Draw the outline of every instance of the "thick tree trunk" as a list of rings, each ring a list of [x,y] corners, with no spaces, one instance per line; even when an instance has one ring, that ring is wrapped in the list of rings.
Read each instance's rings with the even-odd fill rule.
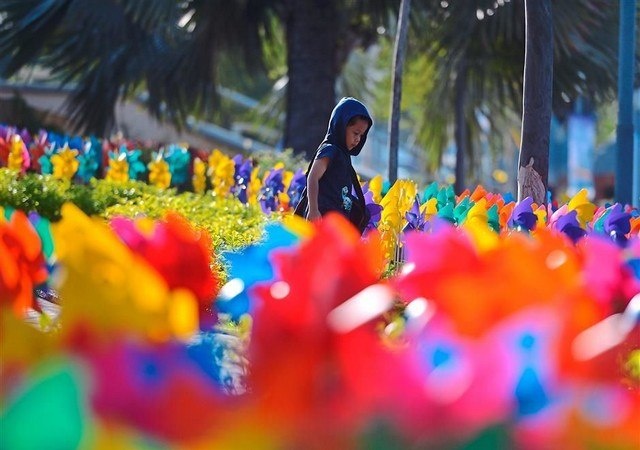
[[[456,148],[455,180],[454,185],[454,193],[461,194],[465,188],[466,171],[465,163],[466,165],[467,145],[468,141],[467,124],[465,114],[465,110],[467,87],[467,68],[466,61],[462,60],[458,65],[457,73],[454,88],[454,137]]]
[[[530,196],[538,204],[547,204],[546,194],[548,183],[550,128],[552,109],[553,55],[553,33],[551,0],[525,0],[525,14],[526,44],[524,70],[524,87],[523,110],[518,179],[518,201]]]
[[[287,111],[284,142],[285,146],[293,148],[295,154],[305,154],[310,159],[326,133],[330,114],[336,102],[335,93],[335,83],[338,73],[336,57],[339,29],[336,29],[337,17],[335,0],[308,0],[302,1],[294,0],[289,3],[289,12],[286,22],[288,61]]]

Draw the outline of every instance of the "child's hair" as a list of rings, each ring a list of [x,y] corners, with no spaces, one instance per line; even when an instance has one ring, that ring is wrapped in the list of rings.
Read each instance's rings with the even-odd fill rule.
[[[362,120],[368,123],[369,119],[367,116],[361,115],[356,115],[352,117],[351,117],[347,123],[347,126],[349,126],[353,125],[356,121],[361,120]]]

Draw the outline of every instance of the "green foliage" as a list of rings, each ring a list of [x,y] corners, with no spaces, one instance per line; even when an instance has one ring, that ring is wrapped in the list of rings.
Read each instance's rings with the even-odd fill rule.
[[[105,209],[102,215],[106,218],[117,216],[131,217],[144,216],[154,219],[162,218],[169,211],[175,212],[188,219],[194,228],[206,230],[211,237],[213,249],[217,252],[243,247],[259,239],[262,233],[262,227],[268,218],[262,212],[258,206],[244,205],[233,197],[223,198],[214,196],[210,194],[200,195],[189,192],[177,194],[172,190],[155,190],[146,192],[139,196],[133,196],[129,198],[123,198],[117,203]]]
[[[61,219],[61,207],[66,202],[72,202],[88,215],[101,217],[108,219],[117,216],[132,218],[143,216],[158,220],[170,211],[175,212],[186,218],[195,229],[206,230],[211,239],[212,253],[218,254],[223,251],[238,249],[246,246],[261,238],[263,226],[269,219],[257,205],[245,205],[233,197],[216,197],[211,194],[199,195],[191,192],[177,193],[175,189],[161,190],[140,181],[132,181],[121,183],[93,179],[89,185],[73,185],[57,180],[50,175],[27,174],[23,176],[5,168],[0,168],[0,205],[29,212],[34,211],[53,222]],[[216,257],[215,267],[211,267],[224,283],[226,277],[225,262]]]
[[[5,168],[0,168],[0,205],[8,206],[28,212],[33,211],[52,221],[60,220],[60,209],[65,202],[71,202],[75,204],[87,215],[102,215],[107,207],[140,197],[145,193],[149,195],[154,192],[154,188],[142,182],[115,183],[104,180],[94,180],[88,185],[79,185],[57,180],[53,176],[30,173],[23,175]]]
[[[0,205],[4,206],[8,206],[25,211],[36,211],[42,216],[52,221],[56,221],[60,219],[60,208],[67,198],[66,195],[69,186],[54,179],[48,175],[44,175],[28,174],[24,176],[18,176],[18,173],[5,168],[0,168]]]

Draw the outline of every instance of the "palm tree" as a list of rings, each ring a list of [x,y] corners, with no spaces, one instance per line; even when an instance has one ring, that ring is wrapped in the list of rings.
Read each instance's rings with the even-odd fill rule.
[[[498,0],[490,4],[481,0],[462,2],[436,1],[421,4],[413,9],[414,16],[412,31],[409,44],[409,67],[419,70],[418,74],[409,69],[406,85],[417,85],[417,93],[406,96],[416,100],[408,109],[419,110],[416,114],[421,143],[435,151],[432,161],[438,161],[447,142],[449,130],[446,125],[453,117],[457,156],[455,189],[459,194],[465,187],[467,168],[471,167],[475,157],[473,144],[481,128],[478,121],[479,111],[495,127],[495,123],[511,113],[522,114],[523,100],[523,74],[525,39],[525,0]],[[615,62],[617,11],[607,0],[552,0],[551,5],[556,26],[553,30],[553,61],[552,106],[554,113],[562,116],[570,109],[573,101],[581,96],[586,97],[592,104],[597,105],[615,98]]]
[[[0,76],[7,78],[26,65],[36,63],[44,64],[62,84],[74,83],[78,86],[71,99],[72,118],[78,129],[99,134],[109,131],[113,121],[115,103],[122,96],[130,95],[144,88],[148,91],[148,108],[159,118],[170,118],[177,124],[184,124],[189,114],[204,115],[217,106],[216,83],[221,55],[243,55],[242,62],[238,60],[239,69],[255,72],[262,68],[263,43],[270,38],[269,31],[274,17],[282,22],[286,31],[288,77],[285,143],[296,151],[312,154],[325,132],[327,120],[335,101],[334,83],[342,65],[353,48],[371,43],[376,36],[375,30],[380,18],[394,11],[396,0],[374,0],[365,7],[360,2],[343,4],[335,1],[253,0],[230,2],[223,0],[83,0],[5,0],[0,6]]]
[[[26,65],[38,63],[50,70],[52,79],[59,81],[61,85],[76,84],[69,106],[72,121],[78,130],[100,134],[110,131],[113,121],[115,104],[120,97],[135,94],[145,87],[148,92],[148,109],[159,118],[170,118],[177,124],[184,124],[188,113],[203,114],[215,104],[216,69],[219,55],[223,52],[243,51],[247,62],[259,61],[258,38],[253,27],[242,21],[241,11],[234,9],[235,2],[198,0],[182,2],[167,0],[145,0],[127,1],[103,0],[76,1],[72,0],[9,0],[2,3],[0,13],[3,17],[0,36],[0,76],[8,78]],[[223,5],[225,9],[225,17],[217,13]]]
[[[518,181],[518,201],[530,196],[538,204],[545,204],[548,183],[549,149],[553,69],[553,52],[551,0],[525,0],[526,47],[524,69],[524,88],[521,143],[520,147]]]

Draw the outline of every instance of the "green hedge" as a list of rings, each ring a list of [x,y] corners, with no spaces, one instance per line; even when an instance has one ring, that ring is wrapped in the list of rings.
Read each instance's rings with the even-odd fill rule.
[[[88,185],[78,185],[62,182],[49,175],[29,174],[22,176],[5,168],[0,168],[0,205],[12,207],[27,212],[34,211],[53,222],[60,220],[60,207],[66,202],[72,202],[88,215],[108,219],[117,215],[132,218],[143,215],[154,219],[160,218],[168,211],[175,211],[187,219],[195,228],[207,230],[212,239],[212,252],[218,254],[222,251],[236,250],[259,240],[262,235],[263,226],[270,219],[261,210],[258,205],[245,205],[233,197],[227,198],[216,197],[209,193],[202,195],[189,192],[177,193],[175,189],[161,190],[140,181],[130,181],[126,183],[116,183],[104,180],[94,180]],[[222,280],[226,279],[223,261],[218,261],[217,271]]]

